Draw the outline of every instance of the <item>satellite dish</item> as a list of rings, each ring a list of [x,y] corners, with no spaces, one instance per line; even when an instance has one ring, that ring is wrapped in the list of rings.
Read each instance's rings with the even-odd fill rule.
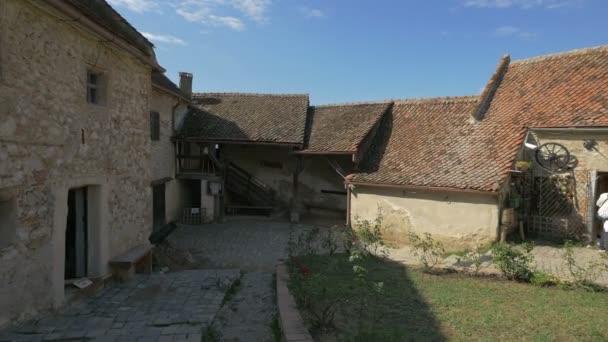
[[[545,143],[538,147],[535,152],[535,157],[536,163],[546,170],[553,173],[562,172],[567,171],[570,167],[571,157],[566,147],[558,143]]]

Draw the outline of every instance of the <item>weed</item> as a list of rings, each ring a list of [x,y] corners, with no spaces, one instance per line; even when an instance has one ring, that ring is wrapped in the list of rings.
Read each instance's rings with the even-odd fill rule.
[[[550,274],[538,271],[535,271],[530,279],[530,283],[533,285],[541,287],[549,287],[556,286],[560,284],[560,280],[556,277]]]
[[[282,340],[282,331],[280,326],[278,314],[277,316],[276,314],[272,321],[270,326],[273,336],[274,341],[277,342],[281,342]]]
[[[597,261],[593,261],[585,266],[578,264],[574,256],[574,243],[568,240],[564,243],[562,257],[573,280],[573,285],[580,288],[584,288],[589,290],[596,291],[597,287],[594,284],[602,273],[608,271],[607,258],[605,254],[601,254],[601,259]]]
[[[240,288],[241,284],[241,282],[240,278],[237,278],[228,289],[226,292],[222,301],[222,306],[224,305],[234,298],[234,297],[238,292]]]
[[[211,324],[210,324],[206,326],[202,332],[202,335],[201,342],[220,342],[222,339],[222,335],[220,331],[215,325]]]

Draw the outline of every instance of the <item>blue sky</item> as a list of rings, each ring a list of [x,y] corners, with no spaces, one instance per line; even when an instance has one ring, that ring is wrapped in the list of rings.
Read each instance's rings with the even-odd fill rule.
[[[608,0],[309,0],[107,0],[155,44],[158,61],[167,69],[167,76],[177,82],[179,70],[194,73],[194,91],[309,93],[313,104],[405,98],[478,94],[494,70],[500,57],[506,53],[517,59],[574,49],[608,44]]]

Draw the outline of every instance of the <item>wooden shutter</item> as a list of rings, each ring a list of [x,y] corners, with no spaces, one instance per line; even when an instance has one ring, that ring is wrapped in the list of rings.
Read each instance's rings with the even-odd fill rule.
[[[156,141],[160,139],[160,122],[159,113],[157,112],[151,112],[150,115],[150,120],[151,136],[151,140]]]

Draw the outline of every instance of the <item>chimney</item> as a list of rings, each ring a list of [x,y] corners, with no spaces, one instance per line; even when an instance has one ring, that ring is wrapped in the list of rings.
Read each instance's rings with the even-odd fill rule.
[[[192,94],[192,86],[193,74],[185,72],[181,72],[179,73],[180,79],[179,86],[180,90],[186,94],[190,98]]]

